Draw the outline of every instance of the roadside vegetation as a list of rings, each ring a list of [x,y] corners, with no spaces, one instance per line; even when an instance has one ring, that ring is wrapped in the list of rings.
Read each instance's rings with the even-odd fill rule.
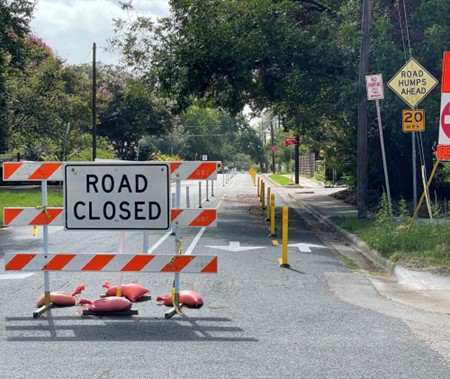
[[[295,183],[292,179],[291,177],[281,174],[273,174],[268,176],[269,178],[280,185],[294,185]]]
[[[373,218],[362,220],[354,218],[337,218],[332,221],[344,229],[356,235],[370,247],[378,252],[382,257],[412,269],[433,271],[450,275],[450,223],[444,219],[422,219],[411,225],[411,218],[406,210],[406,203],[402,200],[392,216],[390,214],[386,196],[382,195],[377,211]]]

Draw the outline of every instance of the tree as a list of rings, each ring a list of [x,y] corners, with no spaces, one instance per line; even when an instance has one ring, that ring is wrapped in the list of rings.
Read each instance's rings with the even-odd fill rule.
[[[0,0],[0,102],[0,153],[4,152],[8,149],[9,127],[7,118],[8,94],[5,85],[5,79],[15,70],[20,70],[24,65],[26,53],[25,40],[30,30],[29,25],[34,7],[35,1],[17,0]]]
[[[361,42],[361,2],[353,0],[340,1],[336,0],[246,0],[242,1],[204,0],[173,0],[171,4],[172,14],[155,25],[142,19],[135,23],[121,25],[123,39],[116,46],[126,47],[124,57],[132,64],[138,64],[139,71],[145,74],[148,84],[170,99],[177,113],[200,101],[212,108],[222,108],[235,115],[246,103],[258,112],[270,107],[285,120],[283,124],[286,131],[290,130],[308,143],[311,150],[321,151],[329,166],[356,180],[356,127],[359,88],[358,77],[359,50]],[[410,53],[436,77],[440,77],[442,51],[450,44],[450,2],[443,0],[411,0],[403,7],[399,3],[386,0],[377,0],[373,2],[373,22],[369,72],[382,73],[387,82],[402,66]],[[395,197],[408,197],[411,192],[411,165],[411,139],[402,132],[399,123],[403,102],[386,88],[386,99],[382,103],[384,135],[391,180],[391,191]],[[368,182],[371,189],[381,192],[384,179],[380,156],[380,146],[374,106],[370,103],[368,130]],[[427,109],[427,132],[420,136],[421,161],[430,166],[437,136],[439,95],[435,90],[421,105]],[[142,31],[147,38],[148,44],[140,44]],[[407,20],[409,35],[405,34]]]
[[[84,79],[70,66],[64,66],[63,62],[57,57],[43,40],[30,35],[26,40],[28,54],[25,62],[22,71],[9,76],[6,83],[9,94],[9,112],[8,123],[10,127],[10,148],[21,153],[24,158],[32,160],[38,159],[42,153],[56,160],[63,160],[64,150],[71,151],[72,146],[71,141],[68,137],[71,131],[75,139],[85,130],[89,117],[89,101],[82,89],[86,87]]]

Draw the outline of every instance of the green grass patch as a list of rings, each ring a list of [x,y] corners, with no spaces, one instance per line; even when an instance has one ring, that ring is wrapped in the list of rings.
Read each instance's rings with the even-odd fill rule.
[[[419,269],[437,269],[442,272],[450,273],[450,223],[446,222],[442,223],[419,222],[408,229],[408,223],[401,222],[397,219],[387,222],[381,222],[376,219],[367,219],[361,220],[348,218],[342,219],[336,218],[333,221],[342,228],[356,235],[369,246],[379,252],[382,256],[391,261],[400,263],[408,267]]]
[[[294,184],[294,182],[290,177],[283,175],[273,174],[268,176],[269,178],[270,179],[280,185],[290,185]]]
[[[3,207],[34,207],[42,205],[42,192],[40,187],[34,187],[32,188],[0,188],[0,225],[3,226]],[[63,187],[48,187],[48,206],[63,206]]]

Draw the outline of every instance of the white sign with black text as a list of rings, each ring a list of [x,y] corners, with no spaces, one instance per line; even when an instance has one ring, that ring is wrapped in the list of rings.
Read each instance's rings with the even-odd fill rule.
[[[65,194],[64,198],[65,218],[65,229],[70,230],[87,229],[110,230],[167,230],[170,225],[170,204],[169,200],[170,186],[170,172],[168,164],[140,164],[136,163],[104,164],[91,163],[75,164],[65,164],[64,174],[65,178]]]
[[[367,96],[368,100],[380,100],[384,99],[384,91],[382,75],[381,74],[377,74],[375,75],[366,75],[365,79],[366,83]]]

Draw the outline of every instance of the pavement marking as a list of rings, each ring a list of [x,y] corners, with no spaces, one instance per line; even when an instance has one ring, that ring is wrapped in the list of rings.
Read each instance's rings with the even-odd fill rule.
[[[148,248],[148,254],[152,254],[154,250],[162,244],[172,233],[172,231],[169,231],[154,244],[152,246],[149,250]]]
[[[221,250],[237,252],[252,250],[266,248],[266,246],[240,246],[240,242],[236,241],[230,241],[228,246],[218,246],[210,245],[205,247],[207,247]]]
[[[308,252],[308,253],[312,252],[310,248],[312,247],[319,248],[326,248],[325,246],[312,244],[304,243],[297,243],[293,244],[288,244],[288,247],[296,247],[298,248],[300,252]]]
[[[0,280],[13,280],[24,279],[31,276],[35,274],[34,272],[30,273],[1,273],[0,276]]]
[[[194,249],[200,239],[202,235],[206,229],[205,227],[202,227],[198,233],[196,235],[187,249],[184,254],[186,255],[190,255]]]

